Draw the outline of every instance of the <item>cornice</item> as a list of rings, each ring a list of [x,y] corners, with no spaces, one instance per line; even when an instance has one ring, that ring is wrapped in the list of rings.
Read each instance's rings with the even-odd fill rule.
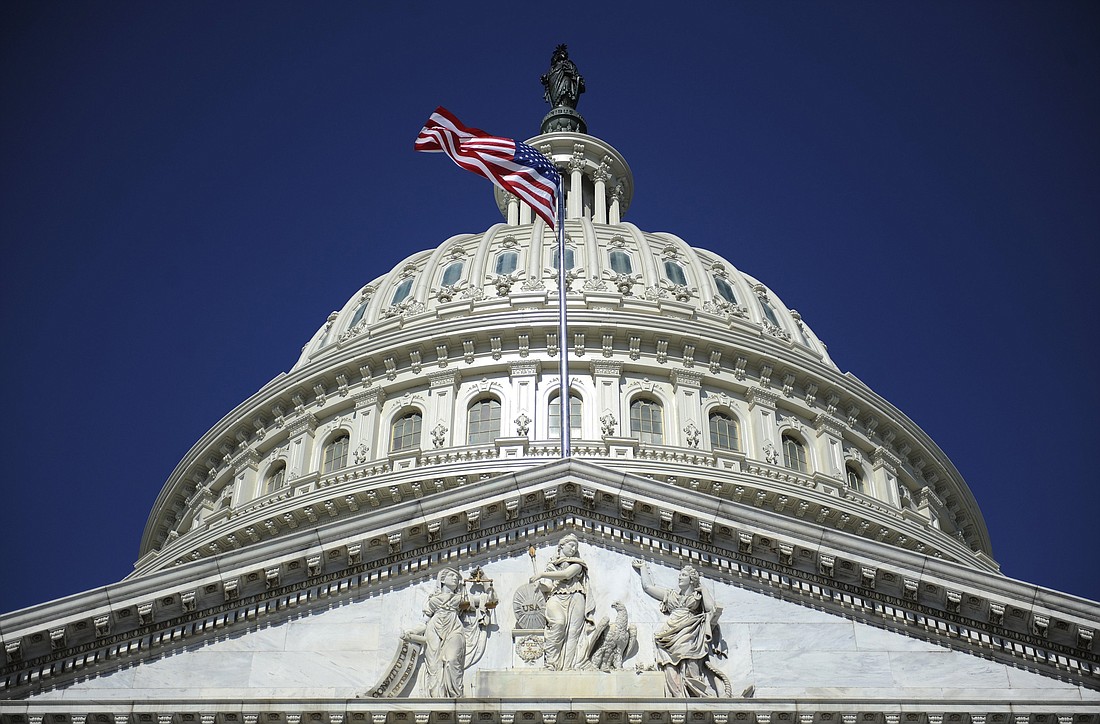
[[[490,700],[438,699],[270,699],[256,700],[226,699],[189,702],[174,700],[130,702],[68,699],[63,702],[0,702],[0,724],[252,724],[262,722],[334,724],[535,724],[807,724],[1066,724],[1097,724],[1100,720],[1100,704],[1069,699],[1015,700],[1011,703],[868,700],[821,697],[795,701],[760,699],[582,699],[564,698],[536,701],[526,698],[502,698]]]
[[[397,471],[386,461],[358,465],[324,477],[314,473],[294,481],[295,496],[279,495],[236,508],[215,527],[193,530],[171,542],[138,568],[138,573],[213,556],[226,549],[253,546],[277,536],[292,535],[299,525],[312,525],[318,517],[339,519],[355,513],[361,505],[376,509],[494,475],[530,469],[561,453],[553,443],[528,443],[514,456],[503,457],[499,451],[485,446],[436,449],[418,454],[415,466]],[[737,466],[720,465],[715,453],[683,448],[642,445],[630,438],[632,453],[626,461],[615,454],[623,441],[611,437],[598,442],[575,441],[573,459],[585,459],[612,469],[626,469],[695,490],[705,495],[763,506],[783,515],[812,520],[823,527],[844,530],[887,544],[995,570],[954,538],[904,516],[903,512],[871,497],[852,492],[833,479],[803,476],[787,468],[749,460],[739,461]]]
[[[708,576],[733,584],[1095,688],[1100,658],[1093,651],[1092,633],[1100,612],[1097,604],[881,545],[841,531],[822,532],[818,525],[778,515],[764,508],[698,496],[699,492],[577,461],[561,461],[440,492],[341,521],[325,523],[255,548],[224,553],[215,561],[190,564],[0,618],[6,656],[0,697],[18,696],[80,676],[107,670],[228,631],[250,626],[324,599],[337,600],[374,586],[421,575],[444,551],[448,560],[478,559],[490,539],[496,555],[524,551],[532,542],[564,527],[580,531],[588,542],[670,561],[689,559],[705,567]]]

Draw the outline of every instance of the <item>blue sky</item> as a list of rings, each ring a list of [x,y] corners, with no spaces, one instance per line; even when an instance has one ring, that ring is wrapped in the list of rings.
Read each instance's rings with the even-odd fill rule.
[[[922,426],[962,471],[985,514],[997,556],[1007,576],[1100,600],[1093,532],[1099,504],[1092,419],[1100,398],[1095,357],[1100,183],[1100,6],[1089,2],[783,2],[595,5],[580,12],[558,4],[468,12],[453,4],[240,2],[74,3],[15,1],[0,4],[0,310],[9,405],[1,423],[4,476],[0,610],[10,610],[117,581],[131,569],[148,511],[177,460],[226,412],[296,360],[299,350],[334,308],[408,254],[499,221],[488,183],[436,156],[412,152],[412,141],[431,109],[444,104],[467,123],[504,136],[534,136],[545,109],[538,80],[556,43],[566,42],[588,85],[579,108],[593,132],[623,152],[634,172],[637,192],[626,220],[715,251],[773,288],[826,342],[834,359]]]

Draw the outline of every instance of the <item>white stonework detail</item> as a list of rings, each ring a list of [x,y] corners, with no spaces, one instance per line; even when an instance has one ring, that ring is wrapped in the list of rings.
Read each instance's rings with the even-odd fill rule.
[[[719,642],[718,621],[723,609],[716,607],[710,590],[703,586],[698,571],[688,564],[680,571],[676,589],[657,586],[645,561],[635,560],[631,564],[640,574],[642,589],[650,596],[660,601],[660,612],[668,617],[654,632],[654,647],[657,666],[664,674],[666,695],[680,698],[713,696],[717,694],[714,679],[721,681],[725,697],[732,696],[729,678],[711,659],[712,654],[726,654],[715,648]]]
[[[721,612],[721,628],[729,657],[717,663],[738,693],[755,684],[755,698],[804,698],[823,687],[840,687],[854,697],[898,696],[945,701],[975,696],[1007,702],[1017,699],[1057,701],[1073,694],[1098,703],[1100,696],[1096,692],[867,625],[705,578],[702,583]],[[94,698],[108,704],[140,697],[157,699],[189,696],[184,692],[200,690],[215,698],[276,698],[279,692],[294,691],[307,698],[353,698],[382,675],[401,630],[424,628],[425,591],[440,591],[436,572],[429,571],[386,592],[369,586],[343,605],[294,616],[261,628],[211,640],[199,647],[37,695],[31,701],[57,701],[75,697]],[[588,545],[583,553],[587,563],[601,578],[592,587],[599,611],[612,611],[611,604],[620,599],[637,629],[638,660],[652,660],[656,653],[652,635],[667,619],[642,590],[628,556]],[[484,572],[498,590],[511,591],[528,580],[532,564],[525,550],[485,565]],[[510,669],[512,641],[506,636],[489,636],[481,661],[465,672],[465,681],[472,681],[476,671]],[[676,568],[650,562],[655,580],[676,580]],[[500,623],[501,629],[512,627],[510,611]]]

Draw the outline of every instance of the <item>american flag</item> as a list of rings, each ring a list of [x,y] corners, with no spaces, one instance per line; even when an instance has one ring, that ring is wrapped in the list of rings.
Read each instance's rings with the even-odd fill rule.
[[[492,136],[479,129],[466,127],[446,109],[439,107],[430,117],[416,139],[414,147],[417,151],[444,152],[461,167],[486,177],[499,187],[525,201],[537,215],[554,229],[557,216],[557,195],[560,191],[560,174],[547,157],[529,145],[506,138]]]

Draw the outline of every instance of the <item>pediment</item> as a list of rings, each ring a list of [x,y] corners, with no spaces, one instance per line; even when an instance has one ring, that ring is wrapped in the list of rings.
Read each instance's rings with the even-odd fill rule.
[[[435,571],[453,565],[467,575],[478,567],[499,598],[487,631],[484,655],[464,673],[466,695],[478,698],[522,697],[543,686],[558,687],[570,679],[545,670],[545,658],[521,650],[527,631],[515,634],[520,621],[512,602],[535,570],[542,570],[554,552],[552,543],[571,529],[585,537],[585,526],[567,526],[540,534],[534,562],[523,546],[438,562],[400,581],[367,583],[348,595],[312,601],[244,629],[164,651],[124,670],[108,672],[30,697],[35,701],[85,699],[100,701],[172,699],[263,700],[291,697],[311,699],[364,699],[385,678],[401,642],[401,633],[425,623],[423,610],[430,594],[439,590]],[[1062,702],[1069,698],[1100,700],[1099,692],[879,627],[871,616],[837,615],[746,588],[725,576],[711,576],[703,566],[703,584],[722,611],[719,626],[725,657],[712,657],[736,697],[751,686],[757,699],[814,700],[824,692],[850,699],[1029,701]],[[588,596],[598,618],[616,616],[611,604],[621,602],[637,634],[637,644],[621,664],[629,679],[655,668],[654,632],[669,618],[643,590],[632,560],[647,557],[654,582],[670,588],[676,587],[678,570],[656,545],[595,537],[588,533],[579,552],[589,569]],[[422,698],[425,668],[421,663],[409,685],[394,693],[399,698]],[[600,691],[616,678],[595,670],[584,677]],[[522,687],[514,691],[484,690],[502,684]],[[723,694],[723,680],[715,678],[715,695]],[[656,671],[648,681],[663,681]]]
[[[658,602],[645,594],[631,561],[645,559],[662,586],[673,587],[682,564],[694,564],[723,613],[718,621],[727,656],[713,659],[727,681],[713,679],[716,695],[754,688],[755,697],[814,703],[864,700],[1028,702],[1053,710],[1069,701],[1097,701],[1090,650],[1077,651],[1073,667],[1024,642],[1030,634],[1011,629],[1019,617],[1027,627],[1037,613],[1035,590],[1019,595],[1014,581],[890,549],[883,551],[858,536],[825,535],[813,526],[588,463],[569,461],[481,481],[463,490],[418,499],[285,539],[258,555],[256,548],[137,579],[8,617],[24,631],[62,632],[60,648],[50,654],[7,662],[6,696],[35,703],[207,700],[240,702],[307,699],[385,704],[368,696],[391,671],[402,633],[424,623],[423,608],[441,567],[455,567],[468,577],[479,567],[498,597],[482,656],[463,674],[466,697],[524,698],[536,681],[551,689],[561,686],[517,640],[513,596],[548,560],[557,541],[568,532],[580,536],[597,618],[612,615],[611,604],[620,600],[637,630],[637,650],[623,662],[624,671],[651,677],[656,655],[652,635],[663,619]],[[1079,600],[1047,598],[1053,620],[1096,621],[1096,606]],[[422,664],[407,685],[390,691],[394,702],[422,699]],[[80,621],[109,621],[105,635],[89,643],[77,635]],[[608,685],[595,692],[614,699],[636,698],[621,687]],[[1000,626],[987,621],[990,601],[997,602],[1005,619]],[[525,675],[521,690],[507,690],[515,671]],[[4,640],[32,641],[33,633],[8,638]]]

